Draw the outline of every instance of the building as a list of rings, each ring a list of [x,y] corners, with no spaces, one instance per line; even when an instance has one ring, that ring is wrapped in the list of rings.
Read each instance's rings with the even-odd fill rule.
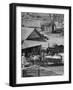
[[[45,45],[46,43],[46,37],[45,37],[39,33],[36,29],[30,28],[22,28],[22,34],[21,32],[22,39],[21,37],[22,43],[22,47],[21,45],[22,51],[22,53],[26,53],[24,54],[29,57],[30,56],[34,54],[35,55],[40,55],[41,47],[47,46]],[[48,44],[47,45],[48,47]]]
[[[32,55],[40,55],[41,47],[41,43],[39,43],[36,41],[29,40],[25,40],[23,44],[22,45],[22,53],[25,53],[25,56],[28,57]]]
[[[23,41],[24,40],[28,40],[41,41],[46,41],[47,39],[48,38],[43,36],[45,35],[40,34],[40,32],[33,28],[24,28],[23,26],[21,33],[21,40]]]
[[[52,24],[50,23],[44,23],[46,24],[42,24],[41,27],[42,31],[48,32],[51,33],[52,31]]]

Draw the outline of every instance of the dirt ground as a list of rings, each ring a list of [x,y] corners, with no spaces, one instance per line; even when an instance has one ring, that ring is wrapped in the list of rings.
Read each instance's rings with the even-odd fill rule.
[[[44,67],[32,66],[31,68],[27,69],[26,73],[27,72],[26,78],[28,76],[34,77],[41,76],[50,76],[63,75],[64,73],[64,66],[52,66]],[[24,77],[26,76],[24,75],[23,75]]]

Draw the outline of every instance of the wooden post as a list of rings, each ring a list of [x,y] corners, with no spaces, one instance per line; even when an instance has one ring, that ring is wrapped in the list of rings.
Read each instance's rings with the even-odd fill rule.
[[[38,67],[38,76],[40,76],[40,67]]]

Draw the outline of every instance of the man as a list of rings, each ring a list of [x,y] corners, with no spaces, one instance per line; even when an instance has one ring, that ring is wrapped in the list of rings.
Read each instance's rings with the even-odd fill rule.
[[[25,53],[22,54],[22,59],[21,64],[22,62],[22,67],[24,70],[25,66],[29,66],[30,65],[27,61],[25,55]]]
[[[25,66],[26,60],[25,53],[22,53],[22,62],[21,60],[22,68],[26,67]]]

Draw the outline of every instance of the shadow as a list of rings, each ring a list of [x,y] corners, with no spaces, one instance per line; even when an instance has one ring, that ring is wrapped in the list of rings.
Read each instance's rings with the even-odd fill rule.
[[[9,83],[4,83],[8,86],[9,86]]]

